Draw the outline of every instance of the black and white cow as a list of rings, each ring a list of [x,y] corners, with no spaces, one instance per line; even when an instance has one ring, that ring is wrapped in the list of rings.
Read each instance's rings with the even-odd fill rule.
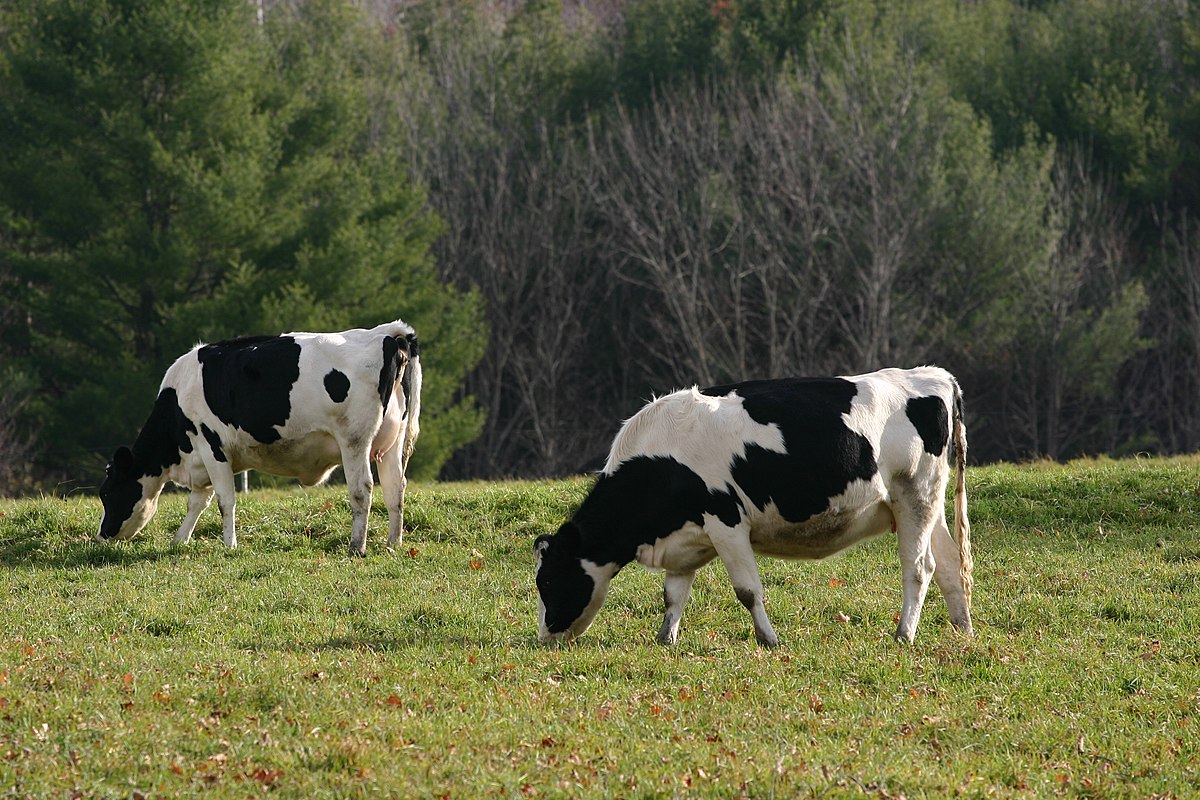
[[[964,477],[966,441],[959,386],[952,375],[938,367],[890,369],[853,377],[765,380],[700,389],[693,387],[655,399],[626,421],[613,443],[605,467],[576,514],[553,535],[539,536],[535,542],[540,639],[571,639],[583,633],[599,611],[614,575],[634,558],[649,568],[665,570],[665,617],[657,638],[663,644],[674,644],[696,570],[717,557],[724,563],[739,601],[751,612],[757,642],[770,647],[779,642],[765,611],[756,554],[796,559],[823,559],[869,537],[896,530],[903,575],[903,603],[895,638],[912,642],[931,575],[935,577],[948,606],[951,622],[969,635],[972,570]],[[949,477],[951,441],[956,452],[955,538],[947,527],[944,498]]]
[[[196,347],[175,361],[165,374],[155,405],[131,449],[123,446],[115,452],[99,492],[105,509],[98,533],[99,539],[124,539],[136,535],[154,515],[160,493],[168,480],[192,489],[186,515],[173,541],[186,543],[215,492],[222,517],[224,544],[236,548],[234,473],[250,468],[298,479],[309,486],[324,481],[339,463],[344,467],[353,518],[350,553],[364,556],[373,482],[370,461],[376,461],[389,517],[388,547],[394,547],[402,536],[405,471],[418,433],[422,375],[417,338],[412,327],[398,319],[368,330],[355,329],[337,333],[300,333],[234,339]]]

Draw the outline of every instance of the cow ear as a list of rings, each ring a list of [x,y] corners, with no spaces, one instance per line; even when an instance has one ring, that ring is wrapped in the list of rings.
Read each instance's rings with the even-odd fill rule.
[[[534,547],[535,554],[540,555],[544,554],[550,546],[551,540],[551,536],[546,533],[535,538]]]
[[[132,472],[134,466],[132,452],[128,447],[122,446],[115,451],[111,463],[114,470],[127,473]]]

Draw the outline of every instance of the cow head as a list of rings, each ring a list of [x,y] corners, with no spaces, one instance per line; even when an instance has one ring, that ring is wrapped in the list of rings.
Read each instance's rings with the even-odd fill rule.
[[[97,537],[102,540],[131,538],[139,532],[155,514],[159,495],[164,484],[160,477],[143,475],[135,466],[133,454],[128,447],[119,447],[106,469],[106,477],[99,490],[104,511]]]
[[[618,569],[616,564],[598,564],[581,556],[581,530],[572,522],[566,522],[555,535],[540,535],[534,543],[538,600],[539,639],[544,642],[560,639],[570,640],[582,634],[591,623],[604,601],[612,578]]]

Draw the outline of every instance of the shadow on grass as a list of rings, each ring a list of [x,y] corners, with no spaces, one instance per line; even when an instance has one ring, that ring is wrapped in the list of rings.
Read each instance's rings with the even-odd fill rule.
[[[51,570],[87,567],[101,568],[151,562],[175,556],[180,552],[175,547],[158,548],[149,543],[135,545],[101,542],[86,538],[64,542],[47,542],[28,537],[12,539],[0,539],[0,568],[44,569]]]
[[[359,637],[355,636],[335,637],[317,641],[296,641],[281,643],[241,642],[236,647],[253,652],[264,652],[311,653],[340,651],[347,652],[396,653],[435,645],[456,650],[470,651],[494,650],[499,644],[496,639],[482,636],[448,635],[444,633],[424,630],[414,630],[389,637]],[[540,646],[535,634],[510,638],[507,643],[511,649],[531,650]]]

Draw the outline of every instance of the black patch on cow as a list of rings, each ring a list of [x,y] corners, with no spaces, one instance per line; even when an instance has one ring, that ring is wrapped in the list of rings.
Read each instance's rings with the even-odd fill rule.
[[[742,605],[749,610],[753,610],[757,602],[757,595],[753,590],[740,588],[735,588],[735,594]]]
[[[136,503],[142,498],[143,488],[135,472],[132,454],[128,447],[120,447],[115,453],[106,470],[106,476],[100,487],[99,492],[103,508],[103,515],[99,535],[100,539],[109,539],[116,535],[124,523],[131,516]]]
[[[228,462],[223,450],[222,443],[218,434],[203,423],[201,425],[201,431],[207,442],[216,460],[220,462]]]
[[[378,390],[382,406],[386,409],[400,373],[401,353],[407,353],[407,346],[406,341],[395,337],[385,336],[382,343],[382,364],[380,370]]]
[[[747,446],[745,458],[736,458],[731,470],[734,480],[756,506],[763,510],[772,500],[785,521],[800,523],[828,509],[830,499],[843,493],[853,480],[870,480],[877,472],[875,453],[868,439],[847,427],[841,415],[849,412],[858,387],[853,382],[840,378],[797,378],[765,381],[753,381],[703,389],[703,395],[722,397],[734,392],[743,398],[743,407],[753,420],[764,425],[775,424],[781,429],[787,453],[779,453],[754,445]]]
[[[328,372],[324,378],[324,386],[329,396],[334,402],[339,403],[343,402],[348,395],[350,384],[348,377],[340,371],[335,368]]]
[[[918,432],[923,442],[925,451],[934,456],[941,456],[948,446],[949,430],[949,420],[947,408],[943,400],[935,396],[909,398],[906,405],[906,415]]]
[[[193,448],[188,433],[196,433],[196,427],[180,408],[175,389],[168,387],[161,391],[132,448],[121,447],[115,452],[99,491],[104,510],[103,524],[99,534],[102,538],[109,538],[116,534],[142,496],[143,488],[139,480],[142,476],[159,476],[171,466],[181,463],[181,453],[191,453]]]
[[[705,513],[713,514],[729,525],[736,525],[741,516],[739,502],[727,491],[711,492],[700,476],[673,458],[639,456],[623,462],[613,474],[601,476],[572,519],[583,534],[583,556],[599,564],[613,563],[624,565],[635,559],[638,545],[650,544],[678,530],[690,521],[701,526]]]
[[[272,443],[282,438],[276,427],[285,425],[291,410],[291,391],[299,376],[299,361],[301,346],[290,336],[263,336],[234,339],[204,346],[197,353],[202,369],[202,380],[205,399],[213,413],[225,424],[242,429],[262,443]]]
[[[176,390],[168,387],[161,391],[149,416],[132,447],[134,471],[139,475],[159,475],[171,466],[181,462],[180,453],[191,453],[193,448],[188,434],[197,432],[194,423],[185,415],[179,405]]]
[[[407,417],[412,401],[411,385],[414,363],[418,356],[420,350],[418,341],[415,334],[408,334],[406,338],[407,350],[409,358],[405,366],[401,381],[402,390],[405,400],[405,410],[401,418]]]
[[[545,622],[550,633],[560,633],[567,630],[582,614],[587,605],[591,602],[595,587],[593,578],[583,569],[580,552],[581,537],[579,529],[571,522],[566,522],[554,536],[540,536],[535,542],[535,547],[542,552],[540,565],[536,576],[536,586],[546,611]]]

